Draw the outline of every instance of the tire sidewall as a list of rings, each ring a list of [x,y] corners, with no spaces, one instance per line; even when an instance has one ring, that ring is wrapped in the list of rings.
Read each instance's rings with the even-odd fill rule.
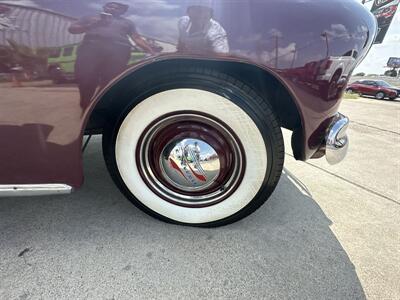
[[[278,159],[282,154],[277,145],[283,144],[283,139],[279,126],[279,130],[270,130],[277,126],[277,120],[272,116],[272,111],[267,102],[260,103],[261,99],[256,95],[251,96],[254,92],[239,82],[204,74],[184,72],[175,74],[174,79],[169,76],[159,76],[138,84],[127,95],[131,100],[120,115],[115,118],[114,122],[110,122],[112,125],[105,129],[103,140],[103,148],[108,153],[105,156],[108,168],[115,182],[129,200],[138,207],[147,213],[157,218],[167,222],[192,226],[211,227],[228,224],[236,221],[248,215],[264,203],[273,191],[277,183],[276,174],[273,174],[273,170],[282,169],[283,159]],[[115,148],[117,136],[120,128],[125,119],[134,108],[140,103],[153,95],[165,91],[176,89],[185,89],[185,88],[202,90],[216,94],[232,102],[245,112],[253,121],[257,127],[264,141],[267,154],[267,165],[263,182],[255,197],[243,208],[234,214],[223,219],[205,223],[188,224],[170,219],[150,209],[141,202],[136,199],[124,182],[117,166]],[[268,118],[261,112],[266,109],[271,111],[270,118]],[[141,94],[136,92],[141,89]]]

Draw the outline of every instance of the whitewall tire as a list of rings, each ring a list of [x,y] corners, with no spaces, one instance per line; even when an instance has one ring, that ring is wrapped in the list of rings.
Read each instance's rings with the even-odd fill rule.
[[[216,226],[223,225],[239,220],[257,209],[269,196],[277,184],[283,163],[283,143],[280,129],[268,105],[257,106],[257,102],[252,103],[255,94],[238,86],[238,92],[230,96],[214,89],[212,81],[200,77],[191,79],[192,83],[179,85],[179,80],[173,82],[162,91],[150,92],[148,96],[133,101],[108,132],[103,140],[103,144],[107,165],[113,178],[124,193],[134,204],[149,214],[165,221],[182,224],[200,226]],[[228,78],[224,80],[229,84],[232,80]],[[219,81],[215,80],[215,89]]]

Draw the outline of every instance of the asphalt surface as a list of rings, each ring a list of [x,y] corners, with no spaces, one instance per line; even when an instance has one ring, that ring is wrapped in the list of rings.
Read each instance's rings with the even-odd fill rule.
[[[280,183],[271,198],[255,213],[241,222],[218,229],[198,229],[165,224],[149,217],[130,204],[114,186],[105,168],[101,152],[101,141],[98,137],[90,144],[84,156],[86,181],[83,188],[70,196],[0,199],[0,299],[197,299],[201,298],[242,299],[400,299],[400,102],[378,101],[371,99],[344,100],[340,110],[353,120],[349,130],[351,145],[347,159],[338,166],[328,166],[324,160],[314,160],[306,163],[293,161],[288,143],[285,167]],[[285,139],[289,142],[289,133],[284,131]]]

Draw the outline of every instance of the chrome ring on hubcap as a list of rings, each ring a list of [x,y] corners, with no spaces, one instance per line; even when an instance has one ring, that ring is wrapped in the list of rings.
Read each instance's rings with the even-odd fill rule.
[[[203,191],[213,183],[220,173],[220,161],[217,152],[207,143],[199,139],[181,139],[167,144],[160,157],[160,164],[166,180],[171,184],[178,188],[188,192],[197,191]]]
[[[222,122],[210,116],[195,112],[185,112],[165,116],[152,123],[141,136],[136,151],[136,156],[139,172],[146,184],[157,194],[162,198],[177,205],[192,207],[201,207],[213,205],[224,200],[237,189],[242,179],[245,167],[245,157],[243,147],[234,133]]]

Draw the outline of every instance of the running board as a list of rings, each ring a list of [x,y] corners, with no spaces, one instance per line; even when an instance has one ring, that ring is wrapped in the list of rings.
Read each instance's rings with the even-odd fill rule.
[[[19,185],[0,185],[0,197],[9,197],[32,196],[38,196],[53,195],[68,194],[72,193],[73,189],[71,186],[64,184],[23,184]]]

